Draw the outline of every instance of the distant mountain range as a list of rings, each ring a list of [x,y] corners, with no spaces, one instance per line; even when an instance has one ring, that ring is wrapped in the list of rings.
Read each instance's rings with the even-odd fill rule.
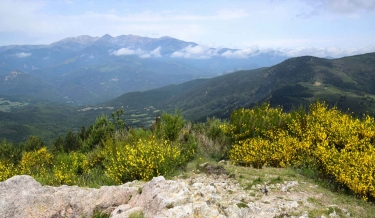
[[[48,45],[16,45],[0,47],[0,94],[13,95],[21,95],[33,97],[44,98],[48,100],[69,103],[77,105],[93,104],[107,101],[124,93],[136,91],[144,91],[173,84],[178,84],[198,78],[209,78],[243,69],[252,69],[265,66],[270,66],[286,59],[286,57],[275,52],[261,53],[255,55],[241,56],[236,49],[220,48],[210,48],[191,42],[187,42],[169,37],[151,38],[132,35],[123,35],[115,37],[105,35],[101,37],[82,36],[67,38]]]

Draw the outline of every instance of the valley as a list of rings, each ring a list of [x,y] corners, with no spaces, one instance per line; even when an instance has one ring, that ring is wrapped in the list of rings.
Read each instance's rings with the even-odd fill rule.
[[[289,59],[274,66],[235,72],[212,78],[198,79],[144,91],[128,92],[112,100],[97,104],[78,106],[50,101],[39,98],[24,97],[2,97],[0,136],[14,142],[23,141],[29,134],[35,134],[43,137],[48,141],[54,139],[60,134],[64,134],[70,129],[75,131],[94,122],[95,118],[103,114],[108,116],[117,109],[124,109],[123,117],[128,126],[149,128],[154,121],[163,111],[172,112],[177,108],[181,109],[185,118],[194,122],[205,122],[208,117],[216,117],[224,119],[228,119],[232,111],[238,108],[249,108],[263,102],[270,102],[271,106],[282,106],[286,112],[300,106],[306,107],[316,100],[326,101],[331,106],[336,105],[341,111],[347,111],[350,107],[350,112],[360,116],[365,113],[372,115],[375,111],[375,86],[373,78],[375,78],[375,53],[366,54],[336,59],[325,59],[308,56]]]

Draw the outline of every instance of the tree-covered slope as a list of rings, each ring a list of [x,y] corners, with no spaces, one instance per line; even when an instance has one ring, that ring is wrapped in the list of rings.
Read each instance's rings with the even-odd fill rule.
[[[232,110],[241,107],[249,107],[261,101],[269,101],[273,105],[281,105],[288,110],[294,106],[305,105],[318,99],[325,100],[330,104],[337,104],[339,108],[346,110],[348,108],[358,113],[369,112],[375,112],[374,80],[375,76],[375,53],[335,59],[326,59],[308,56],[292,58],[274,66],[260,69],[236,72],[205,80],[204,84],[197,86],[190,86],[196,82],[185,83],[167,88],[157,89],[145,92],[126,94],[113,101],[106,103],[106,105],[129,105],[137,107],[139,101],[145,103],[141,105],[154,106],[165,109],[172,109],[177,107],[183,110],[185,115],[192,120],[205,120],[207,116],[228,117]],[[166,89],[173,93],[165,95]],[[189,90],[182,87],[190,87]]]

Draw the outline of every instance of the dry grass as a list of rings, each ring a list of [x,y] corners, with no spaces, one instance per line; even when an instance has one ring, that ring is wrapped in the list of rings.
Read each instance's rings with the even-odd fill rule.
[[[319,181],[302,175],[297,170],[290,168],[269,168],[257,169],[246,167],[236,166],[228,164],[225,167],[227,171],[235,175],[236,180],[240,183],[243,188],[248,190],[250,196],[253,196],[255,200],[260,195],[250,186],[255,186],[258,184],[267,184],[270,186],[275,187],[275,184],[282,184],[288,181],[298,181],[298,186],[293,187],[292,190],[288,190],[288,194],[286,195],[277,188],[271,188],[274,195],[275,194],[276,198],[281,199],[292,198],[294,193],[295,194],[306,196],[306,200],[297,201],[302,208],[301,209],[308,212],[309,217],[319,217],[323,215],[327,217],[334,211],[340,217],[347,217],[349,213],[351,217],[374,217],[375,211],[375,207],[374,202],[366,202],[361,199],[357,198],[353,195],[346,194],[341,192],[330,190],[324,181]],[[266,201],[272,203],[272,201]]]

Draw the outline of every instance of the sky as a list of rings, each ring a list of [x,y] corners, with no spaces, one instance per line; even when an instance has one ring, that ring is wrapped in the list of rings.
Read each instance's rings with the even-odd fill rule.
[[[101,36],[108,34],[112,36],[126,35],[130,34],[156,38],[167,36],[190,42],[195,42],[207,48],[233,48],[250,53],[255,50],[265,51],[276,50],[290,56],[312,55],[322,57],[336,57],[375,52],[375,0],[225,0],[186,1],[182,0],[99,0],[95,1],[71,0],[0,0],[0,45],[49,44],[64,38],[82,35]]]

